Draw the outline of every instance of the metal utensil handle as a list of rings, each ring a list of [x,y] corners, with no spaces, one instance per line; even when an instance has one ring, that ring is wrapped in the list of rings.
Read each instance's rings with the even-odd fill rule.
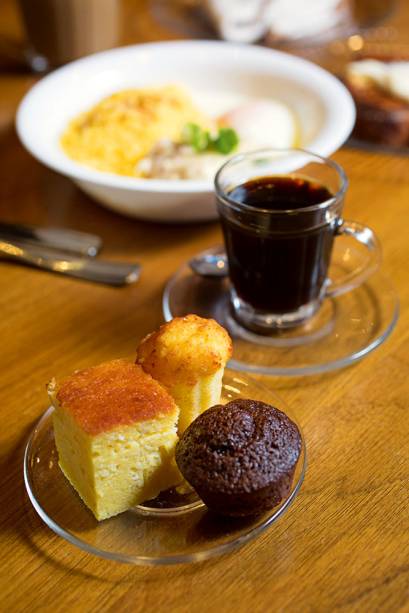
[[[92,234],[77,231],[69,229],[49,228],[44,228],[35,226],[4,223],[0,223],[0,237],[13,243],[22,241],[31,244],[35,244],[89,256],[96,256],[102,247],[102,241],[100,237]]]
[[[138,280],[140,273],[140,265],[118,262],[114,262],[83,257],[83,258],[67,253],[36,246],[24,247],[0,240],[0,253],[10,259],[32,266],[49,271],[95,282],[118,286],[129,284]]]

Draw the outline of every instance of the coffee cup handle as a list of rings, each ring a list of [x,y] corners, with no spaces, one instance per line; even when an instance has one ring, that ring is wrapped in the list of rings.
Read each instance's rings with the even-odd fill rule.
[[[326,296],[333,297],[343,294],[359,286],[379,268],[382,257],[382,253],[379,240],[373,231],[368,227],[352,221],[347,221],[341,220],[337,228],[335,236],[340,235],[347,235],[352,237],[367,248],[369,259],[364,263],[346,274],[342,279],[335,281],[328,279],[325,294]]]

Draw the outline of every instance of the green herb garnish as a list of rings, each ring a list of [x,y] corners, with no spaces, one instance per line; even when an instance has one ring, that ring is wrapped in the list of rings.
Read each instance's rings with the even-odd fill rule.
[[[237,146],[239,142],[239,138],[237,132],[231,128],[220,128],[217,134],[213,137],[207,130],[203,130],[199,125],[192,123],[187,123],[183,129],[182,134],[182,142],[191,146],[196,152],[215,151],[222,154],[227,154],[233,151]]]
[[[199,125],[192,123],[187,123],[184,127],[182,133],[182,142],[191,146],[197,152],[201,152],[205,151],[209,148],[210,140],[210,136],[209,132],[202,129]]]
[[[237,133],[234,129],[230,128],[220,128],[217,136],[213,143],[215,150],[223,154],[227,154],[234,150],[237,146],[239,142],[239,138]]]

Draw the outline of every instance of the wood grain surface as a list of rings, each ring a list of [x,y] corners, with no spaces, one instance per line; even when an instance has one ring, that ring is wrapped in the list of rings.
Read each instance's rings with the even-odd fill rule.
[[[361,363],[329,375],[295,379],[262,378],[264,382],[281,394],[297,415],[304,430],[308,448],[308,473],[300,494],[286,515],[262,536],[236,553],[198,565],[148,568],[112,563],[83,553],[52,533],[37,516],[25,494],[22,475],[22,455],[28,433],[47,406],[45,384],[49,379],[110,358],[132,354],[140,337],[161,323],[161,293],[168,277],[186,258],[221,239],[217,223],[186,226],[166,226],[131,221],[104,210],[87,198],[69,181],[38,164],[19,144],[12,124],[17,103],[35,80],[14,58],[23,35],[13,1],[0,1],[0,37],[10,57],[2,59],[0,81],[0,220],[70,227],[100,234],[104,238],[106,258],[139,260],[144,266],[140,283],[120,290],[71,280],[2,262],[0,266],[0,330],[1,414],[0,437],[0,611],[192,611],[409,611],[409,515],[408,511],[409,461],[409,163],[406,157],[377,154],[344,148],[333,157],[344,167],[350,179],[345,216],[370,225],[381,239],[384,253],[383,270],[399,291],[401,306],[400,322],[390,339]],[[141,3],[126,2],[129,25],[127,42],[151,38],[171,38],[163,25],[156,28]]]

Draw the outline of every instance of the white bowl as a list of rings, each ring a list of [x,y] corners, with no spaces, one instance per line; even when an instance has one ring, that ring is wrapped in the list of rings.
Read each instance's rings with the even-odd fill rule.
[[[351,97],[340,81],[316,65],[294,56],[260,47],[208,41],[180,41],[138,45],[120,48],[96,54],[73,62],[45,77],[31,89],[20,104],[16,120],[18,135],[29,152],[44,164],[70,178],[86,193],[105,206],[128,216],[166,222],[210,220],[216,217],[212,181],[137,179],[94,170],[71,160],[59,146],[59,138],[69,120],[111,93],[126,88],[178,83],[185,84],[189,90],[202,93],[221,92],[275,98],[287,104],[297,116],[301,134],[300,147],[324,156],[330,155],[342,145],[349,136],[355,122],[355,108]]]

